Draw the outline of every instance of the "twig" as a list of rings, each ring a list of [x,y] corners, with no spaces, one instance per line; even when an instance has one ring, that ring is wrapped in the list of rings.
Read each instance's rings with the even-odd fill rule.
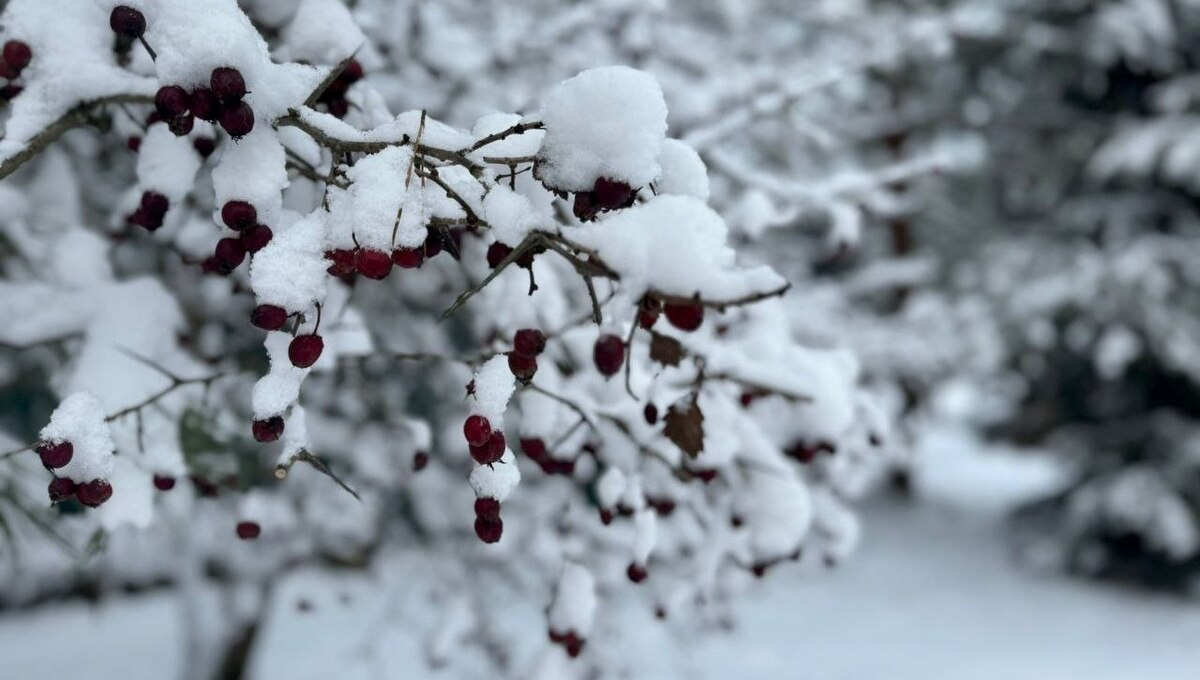
[[[520,122],[506,129],[482,138],[474,143],[469,149],[469,151],[475,151],[494,142],[502,140],[513,135],[519,135],[531,130],[535,130],[544,129],[544,124],[538,121],[525,123]]]

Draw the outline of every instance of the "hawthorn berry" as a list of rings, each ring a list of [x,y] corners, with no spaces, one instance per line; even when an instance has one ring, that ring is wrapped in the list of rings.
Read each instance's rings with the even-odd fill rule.
[[[498,542],[501,538],[503,530],[503,522],[499,517],[493,518],[486,518],[480,517],[476,519],[474,526],[476,534],[480,540],[485,543],[490,544]]]
[[[67,499],[75,495],[75,484],[71,479],[63,477],[56,477],[49,482],[48,489],[48,494],[49,498],[52,503],[57,503]]]
[[[219,117],[219,124],[232,138],[237,139],[251,132],[255,124],[254,113],[250,106],[244,102],[238,102],[233,105],[223,109]]]
[[[656,296],[648,295],[643,297],[639,305],[638,320],[639,325],[645,329],[649,329],[653,327],[657,321],[662,310],[662,302]]]
[[[500,517],[501,506],[498,500],[494,498],[483,497],[475,499],[474,508],[475,513],[478,518],[495,519]]]
[[[221,111],[221,103],[215,92],[207,87],[199,86],[192,91],[190,97],[190,110],[194,116],[211,123],[217,120]]]
[[[352,275],[356,272],[355,261],[355,251],[347,249],[337,249],[325,251],[325,259],[329,260],[331,263],[327,270],[330,275],[342,277]]]
[[[355,59],[351,59],[338,77],[339,80],[343,80],[352,83],[356,82],[364,77],[364,70],[361,64]]]
[[[164,475],[154,475],[153,479],[153,483],[156,489],[160,491],[170,491],[175,487],[176,481],[175,477]]]
[[[419,268],[423,262],[425,254],[423,248],[395,248],[392,254],[392,262],[398,267],[408,269]]]
[[[20,94],[24,88],[19,85],[10,83],[0,88],[0,100],[10,101]]]
[[[470,445],[469,450],[472,457],[479,465],[491,465],[501,460],[506,446],[505,438],[503,433],[499,431],[492,431],[491,435],[483,445],[476,446]]]
[[[38,445],[36,449],[42,463],[46,468],[55,469],[66,466],[73,459],[73,444],[67,440],[62,442],[44,442]]]
[[[643,415],[646,422],[650,425],[655,425],[658,421],[658,407],[653,403],[648,403],[643,410]]]
[[[263,420],[255,420],[252,424],[252,433],[255,440],[261,443],[268,443],[278,440],[284,430],[285,423],[283,418],[277,415]]]
[[[236,526],[236,533],[239,539],[244,540],[252,540],[258,538],[261,533],[261,527],[257,522],[249,521],[239,521]]]
[[[240,100],[247,92],[243,76],[237,69],[230,67],[217,67],[210,74],[210,88],[219,99],[225,102],[232,102]]]
[[[161,219],[166,213],[170,206],[169,198],[155,191],[145,191],[139,200],[139,209],[148,215],[158,217],[161,224]]]
[[[327,109],[330,114],[338,118],[343,118],[349,111],[350,104],[345,98],[334,98],[327,102]]]
[[[160,88],[156,93],[154,101],[156,110],[163,120],[169,121],[188,112],[190,104],[190,98],[188,94],[182,87],[175,85],[168,85]]]
[[[536,357],[544,350],[546,342],[546,338],[543,332],[537,329],[527,329],[519,329],[514,336],[514,351],[517,353],[526,357]]]
[[[193,140],[193,149],[203,158],[207,158],[215,151],[216,143],[216,139],[209,137],[198,137]]]
[[[308,368],[317,362],[323,350],[323,340],[321,336],[314,334],[296,336],[289,345],[288,352],[289,359],[294,366],[301,368]]]
[[[626,183],[601,177],[596,180],[592,194],[593,199],[598,206],[606,210],[614,210],[628,205],[634,195],[633,189]]]
[[[227,202],[222,206],[221,217],[226,226],[236,231],[244,231],[254,226],[257,222],[257,210],[250,202],[239,200],[232,200]]]
[[[105,480],[98,479],[76,485],[75,492],[79,501],[86,506],[91,507],[97,507],[104,503],[112,496],[113,490],[111,484]]]
[[[355,256],[355,266],[358,273],[370,279],[381,280],[387,277],[393,265],[392,259],[385,251],[363,248],[358,250]]]
[[[625,358],[625,349],[624,342],[617,335],[607,334],[599,337],[596,341],[594,346],[593,357],[595,365],[602,375],[609,377],[619,372]]]
[[[464,435],[469,445],[474,446],[482,446],[486,444],[491,436],[492,432],[491,425],[487,418],[481,415],[476,414],[470,416],[465,420],[463,428]]]
[[[260,304],[254,308],[251,314],[251,323],[258,328],[269,331],[276,331],[283,327],[286,322],[289,315],[285,309],[276,305],[264,304]]]
[[[130,221],[150,231],[154,231],[162,226],[165,215],[161,213],[157,214],[149,212],[139,207],[130,218]]]
[[[498,267],[505,258],[507,258],[512,251],[512,248],[498,241],[490,245],[487,251],[486,258],[490,267],[494,269]]]
[[[629,580],[636,584],[643,582],[648,577],[648,573],[645,567],[636,563],[630,563],[626,573]]]
[[[525,355],[515,351],[508,353],[507,359],[509,367],[514,376],[523,383],[528,383],[535,375],[538,367],[536,357]]]
[[[668,304],[664,306],[664,312],[669,322],[678,329],[689,332],[698,329],[704,320],[704,307],[698,303],[687,303],[685,304]]]
[[[19,40],[9,40],[4,45],[2,54],[5,64],[14,78],[28,65],[32,57],[32,51],[28,44]]]
[[[544,440],[540,438],[521,438],[519,441],[522,449],[528,457],[536,462],[539,462],[547,457],[547,449]]]
[[[186,136],[191,132],[194,126],[194,117],[189,113],[186,112],[168,121],[168,128],[172,133],[178,137]]]
[[[575,196],[572,208],[574,216],[581,221],[589,221],[595,218],[599,211],[598,207],[593,196],[590,192],[579,192]]]
[[[413,460],[413,472],[419,472],[427,466],[429,461],[429,454],[423,451],[419,451],[415,453]]]
[[[273,231],[266,225],[259,224],[241,233],[240,238],[242,244],[247,252],[252,254],[257,252],[266,246],[273,239]]]
[[[238,238],[227,237],[219,240],[215,247],[214,254],[219,267],[225,274],[234,271],[244,260],[246,256],[246,248]]]
[[[137,9],[123,5],[115,6],[110,15],[110,28],[116,33],[131,38],[137,38],[142,36],[146,27],[146,21],[144,15]]]

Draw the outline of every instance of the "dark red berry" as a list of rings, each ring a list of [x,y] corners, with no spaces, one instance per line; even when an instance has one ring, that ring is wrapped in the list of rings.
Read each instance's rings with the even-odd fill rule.
[[[217,67],[211,72],[210,81],[210,88],[219,99],[225,102],[231,102],[239,100],[246,94],[246,85],[241,73],[237,69],[230,67]]]
[[[497,431],[493,431],[485,444],[479,446],[469,445],[469,450],[473,459],[480,465],[490,465],[500,461],[504,453],[506,445],[505,438],[502,432]]]
[[[32,56],[32,51],[28,44],[22,41],[16,40],[8,40],[3,47],[3,60],[13,74],[17,75],[30,63]]]
[[[52,503],[57,503],[67,499],[75,495],[76,488],[74,482],[69,478],[56,477],[49,482],[48,491],[49,498]]]
[[[109,482],[98,479],[76,485],[76,496],[81,503],[89,507],[97,507],[105,502],[112,496],[113,490]]]
[[[55,469],[63,467],[69,463],[73,457],[73,446],[71,442],[65,441],[61,442],[44,442],[38,445],[36,449],[43,465],[48,468]]]
[[[176,483],[176,479],[172,476],[158,475],[154,475],[153,482],[155,488],[161,491],[169,491],[173,489]]]
[[[190,98],[188,94],[182,87],[174,85],[160,87],[155,96],[155,106],[162,119],[169,121],[187,112],[190,105]]]
[[[131,7],[121,5],[114,8],[110,15],[110,28],[116,33],[131,38],[137,38],[143,35],[146,27],[145,16],[139,11]]]
[[[503,530],[503,521],[498,517],[496,518],[477,518],[474,525],[475,531],[479,539],[485,543],[490,544],[498,542],[501,538]]]
[[[286,322],[289,315],[287,311],[281,307],[275,305],[265,304],[260,304],[254,308],[251,314],[251,321],[253,325],[261,329],[269,331],[276,331],[283,327]]]
[[[507,258],[512,251],[512,248],[500,242],[495,242],[488,247],[486,258],[489,265],[493,269],[497,268],[504,259]]]
[[[236,105],[223,109],[219,117],[220,126],[232,137],[236,139],[248,134],[253,129],[255,121],[253,111],[247,103],[239,101]]]
[[[347,249],[337,249],[325,251],[325,258],[331,262],[327,270],[330,275],[342,277],[351,275],[356,272],[355,259],[355,251]]]
[[[141,143],[142,139],[138,136],[131,136],[127,138],[127,148],[131,151],[136,153],[140,148]]]
[[[540,354],[545,348],[546,338],[543,332],[537,329],[522,329],[517,331],[514,337],[514,349],[517,353],[527,357],[534,357]]]
[[[223,222],[231,229],[238,231],[243,231],[249,229],[257,223],[257,212],[254,206],[249,202],[240,200],[232,200],[225,203],[222,207],[221,214]]]
[[[19,85],[10,83],[0,88],[0,100],[10,101],[20,94],[24,88]]]
[[[706,484],[710,483],[716,479],[718,475],[717,470],[713,469],[704,469],[693,472],[696,477]]]
[[[401,268],[411,269],[420,267],[423,261],[425,253],[423,248],[395,248],[392,254],[392,260],[395,265]]]
[[[335,117],[342,118],[349,112],[350,104],[346,99],[340,97],[331,99],[327,103],[328,112]]]
[[[599,337],[595,342],[593,355],[595,366],[604,376],[611,376],[619,372],[625,358],[625,349],[624,342],[617,335],[607,334]]]
[[[564,640],[563,645],[569,657],[576,658],[580,655],[586,641],[573,632],[569,632]]]
[[[188,135],[192,130],[194,126],[194,117],[189,113],[184,113],[168,121],[168,128],[175,136],[180,137]]]
[[[645,421],[650,425],[655,425],[658,421],[658,411],[657,406],[653,403],[648,403],[644,408],[643,413]]]
[[[154,231],[162,226],[164,219],[164,215],[160,213],[156,213],[148,211],[142,208],[138,208],[130,218],[132,222],[145,228],[150,231]]]
[[[664,312],[669,322],[678,329],[690,332],[700,327],[704,318],[704,307],[696,302],[689,304],[668,304],[664,306]]]
[[[739,403],[744,408],[749,408],[757,398],[757,396],[754,392],[744,391],[739,395]]]
[[[606,525],[610,525],[614,518],[613,510],[607,509],[601,509],[599,513],[602,524]]]
[[[599,211],[599,207],[596,202],[593,196],[590,192],[580,192],[575,195],[573,206],[573,213],[578,220],[585,221],[589,221],[595,218]]]
[[[255,420],[252,424],[252,433],[255,440],[261,443],[268,443],[278,440],[283,433],[285,424],[284,419],[280,416],[274,416],[269,418],[261,420]]]
[[[227,237],[219,240],[214,251],[214,256],[221,271],[228,273],[234,271],[244,260],[246,256],[246,249],[239,239],[231,237]]]
[[[252,254],[257,252],[266,246],[273,239],[273,232],[268,226],[259,224],[241,233],[240,238],[242,244],[247,252]]]
[[[219,273],[218,271],[219,267],[214,257],[210,256],[201,261],[201,269],[202,273],[207,274]]]
[[[308,368],[317,362],[323,350],[323,340],[321,336],[313,334],[296,336],[289,345],[288,354],[291,363],[300,368]]]
[[[252,540],[258,538],[261,533],[261,527],[257,522],[249,521],[239,521],[236,526],[236,533],[239,539],[246,540]]]
[[[355,260],[355,266],[358,273],[370,279],[379,280],[386,278],[393,266],[392,258],[385,251],[363,248],[356,253]]]
[[[337,78],[352,83],[356,82],[364,77],[364,71],[362,65],[355,59],[351,59],[347,64],[341,74]]]
[[[652,311],[643,309],[638,312],[638,324],[644,329],[651,329],[655,324],[659,317],[659,313],[656,311]]]
[[[157,192],[151,191],[145,191],[141,197],[139,206],[142,211],[151,216],[164,217],[170,206],[169,198]]]
[[[215,122],[219,116],[222,108],[219,99],[212,89],[202,86],[194,89],[190,96],[190,109],[193,115],[196,117],[209,122]]]
[[[419,451],[414,455],[413,462],[413,472],[419,472],[425,468],[429,461],[429,454],[423,451]]]
[[[193,147],[198,154],[203,158],[207,158],[215,151],[216,141],[214,138],[206,137],[198,137],[193,140]]]
[[[484,416],[476,414],[470,416],[465,420],[463,428],[464,435],[469,445],[474,446],[482,446],[487,443],[492,433],[490,422]]]
[[[439,254],[442,250],[443,233],[435,230],[430,230],[427,235],[424,245],[424,254],[426,259],[432,258]]]
[[[634,583],[641,583],[647,578],[648,574],[647,570],[642,566],[636,563],[631,563],[627,569],[627,577]]]
[[[547,458],[547,449],[543,439],[539,438],[522,438],[520,441],[521,448],[530,459],[539,462]]]
[[[533,378],[536,373],[538,366],[536,357],[523,355],[515,351],[508,353],[507,357],[509,367],[514,376],[523,383],[527,383]]]
[[[598,178],[595,183],[593,191],[593,196],[597,205],[605,210],[613,210],[627,205],[633,197],[633,189],[628,184],[603,178]]]
[[[497,498],[476,498],[474,505],[474,509],[476,516],[480,518],[495,519],[500,517],[501,506]]]

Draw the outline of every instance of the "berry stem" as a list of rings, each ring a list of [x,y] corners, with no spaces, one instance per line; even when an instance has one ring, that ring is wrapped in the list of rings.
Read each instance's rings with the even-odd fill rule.
[[[144,48],[145,48],[153,62],[156,61],[157,57],[156,51],[150,46],[144,37],[144,34],[137,37]]]

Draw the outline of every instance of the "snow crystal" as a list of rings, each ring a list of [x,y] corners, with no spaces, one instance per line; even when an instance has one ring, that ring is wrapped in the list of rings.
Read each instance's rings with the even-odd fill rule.
[[[655,184],[655,189],[658,195],[675,195],[690,196],[704,201],[708,200],[710,193],[709,181],[706,167],[699,155],[690,145],[683,141],[675,139],[665,139],[658,157],[658,162],[661,168],[661,173]]]
[[[276,234],[268,245],[255,255],[251,263],[250,272],[251,285],[260,302],[277,305],[291,312],[303,312],[326,297],[327,264],[324,258],[324,229],[321,212],[316,212]]]
[[[304,61],[317,64],[336,64],[352,54],[365,43],[365,38],[345,4],[338,0],[302,0],[294,16],[282,33],[286,48],[286,59],[293,61]]]
[[[151,126],[144,136],[138,153],[137,174],[141,188],[155,191],[164,195],[175,205],[182,201],[193,188],[196,174],[202,163],[200,156],[192,150],[192,142],[188,137],[176,137],[165,125],[157,124]]]
[[[482,465],[476,466],[470,475],[469,482],[477,498],[492,498],[502,503],[506,500],[520,482],[520,474],[514,455],[511,450],[506,448],[505,452],[498,463],[491,465]]]
[[[101,402],[91,393],[80,391],[66,397],[51,414],[50,422],[41,430],[39,437],[42,442],[70,442],[73,447],[73,456],[69,464],[58,470],[58,475],[80,483],[98,479],[108,479],[113,470],[113,453],[114,447]]]
[[[499,355],[489,360],[481,366],[474,376],[474,407],[472,412],[482,415],[489,420],[493,429],[499,429],[502,425],[504,414],[509,400],[515,388],[516,383],[505,356]]]
[[[225,203],[232,200],[240,200],[248,202],[256,208],[258,221],[275,229],[278,225],[282,199],[280,194],[289,184],[285,163],[285,150],[272,130],[256,128],[236,142],[229,142],[222,145],[223,151],[219,161],[212,174],[216,210],[213,221],[223,225],[219,212]]]
[[[641,187],[656,179],[660,172],[657,161],[667,128],[667,109],[661,89],[652,75],[628,67],[613,66],[587,70],[559,84],[546,97],[541,115],[545,128],[545,135],[539,155],[542,160],[539,169],[540,177],[550,186],[567,191],[590,191],[599,177],[622,181],[634,187]]]
[[[594,579],[591,573],[581,565],[569,563],[565,567],[558,586],[554,600],[548,612],[548,621],[550,630],[561,633],[573,632],[585,638],[590,633],[597,606],[597,599]]]
[[[626,488],[626,479],[624,475],[618,468],[611,467],[603,473],[597,484],[597,492],[598,500],[602,508],[613,508],[620,499]]]
[[[497,240],[510,246],[515,247],[544,220],[536,211],[532,202],[526,197],[504,186],[495,185],[484,198],[483,204],[484,218],[489,224]]]

